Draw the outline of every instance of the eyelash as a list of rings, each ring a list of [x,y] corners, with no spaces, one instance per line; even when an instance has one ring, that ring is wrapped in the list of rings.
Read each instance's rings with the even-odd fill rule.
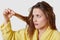
[[[35,15],[40,18],[42,16],[39,15]]]
[[[42,16],[36,15],[37,17],[41,17]],[[34,15],[33,16],[34,18]]]

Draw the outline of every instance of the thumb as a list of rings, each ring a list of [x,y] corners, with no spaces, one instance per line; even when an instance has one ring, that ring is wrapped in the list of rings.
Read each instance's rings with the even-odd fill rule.
[[[11,18],[13,15],[14,14],[11,14],[7,17]]]

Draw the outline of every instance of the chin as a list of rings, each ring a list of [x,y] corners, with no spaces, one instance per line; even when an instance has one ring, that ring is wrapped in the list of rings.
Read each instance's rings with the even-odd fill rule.
[[[36,27],[34,28],[39,29],[41,28],[36,26]]]
[[[39,27],[35,26],[36,29],[40,29],[44,27]]]

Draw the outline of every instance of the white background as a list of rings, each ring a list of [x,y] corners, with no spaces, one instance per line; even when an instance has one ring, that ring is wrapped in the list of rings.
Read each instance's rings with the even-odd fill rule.
[[[0,0],[0,25],[4,22],[3,11],[8,8],[9,8],[22,15],[27,16],[28,16],[30,7],[31,7],[35,4],[40,1],[44,1],[42,0]],[[56,13],[56,25],[59,32],[60,30],[60,7],[59,3],[60,5],[60,0],[43,0],[49,3],[53,8],[54,10],[55,15]],[[18,31],[16,30],[22,29],[26,27],[26,23],[23,21],[19,19],[14,16],[11,18],[12,30]],[[1,30],[0,32],[0,40],[3,40]]]

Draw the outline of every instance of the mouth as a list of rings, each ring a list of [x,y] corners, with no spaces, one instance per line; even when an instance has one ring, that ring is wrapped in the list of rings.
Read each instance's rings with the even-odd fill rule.
[[[36,26],[39,24],[34,24]]]

